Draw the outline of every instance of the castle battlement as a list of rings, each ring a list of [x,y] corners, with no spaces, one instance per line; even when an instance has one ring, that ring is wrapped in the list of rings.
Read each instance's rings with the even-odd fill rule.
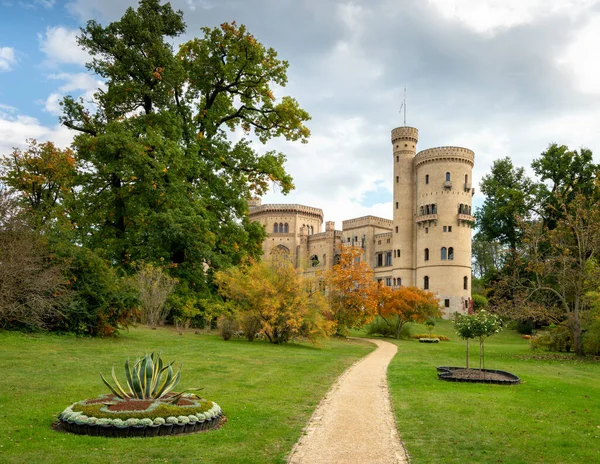
[[[369,215],[370,216],[365,216],[348,220],[342,222],[342,230],[357,228],[367,226],[376,226],[383,227],[391,229],[393,225],[393,221],[387,219]]]
[[[404,127],[399,127],[392,130],[391,135],[392,144],[400,140],[410,140],[416,144],[418,141],[418,129],[412,127],[402,126]]]
[[[446,162],[450,161],[465,162],[473,168],[474,162],[474,152],[466,148],[450,146],[443,146],[422,150],[414,157],[415,166],[429,162],[435,162],[439,161]]]
[[[263,213],[273,213],[271,212],[287,214],[303,214],[309,216],[318,217],[322,221],[324,216],[322,209],[296,204],[266,204],[262,205],[250,207],[249,211],[251,216],[257,215]]]

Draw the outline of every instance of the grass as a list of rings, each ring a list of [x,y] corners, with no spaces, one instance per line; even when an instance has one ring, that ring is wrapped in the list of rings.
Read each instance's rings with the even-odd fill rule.
[[[420,344],[417,340],[391,341],[398,345],[398,353],[389,367],[388,378],[399,430],[414,464],[437,463],[585,463],[600,462],[600,409],[597,402],[600,397],[600,363],[592,361],[581,361],[568,356],[531,352],[528,342],[512,331],[505,331],[488,339],[485,344],[485,368],[509,371],[521,377],[521,385],[508,386],[444,382],[437,380],[436,366],[465,366],[465,343],[454,334],[450,321],[441,321],[436,324],[434,332],[451,337],[451,341],[437,344]],[[479,367],[478,343],[471,342],[471,367]],[[415,326],[413,332],[428,333],[423,326]]]
[[[32,336],[0,331],[0,463],[44,463],[84,462],[137,463],[282,463],[301,433],[315,407],[338,375],[347,367],[372,349],[371,345],[354,341],[328,341],[320,348],[304,344],[273,345],[259,341],[231,340],[226,343],[215,335],[197,335],[191,332],[180,336],[168,329],[154,331],[141,327],[124,333],[116,339],[96,339],[42,334]],[[186,436],[116,439],[58,433],[51,429],[51,423],[64,408],[73,402],[109,392],[99,379],[98,370],[109,376],[111,367],[115,363],[117,375],[123,380],[122,366],[126,356],[132,357],[151,351],[162,351],[164,361],[178,360],[182,362],[182,380],[177,388],[204,387],[201,395],[218,403],[223,409],[229,421],[221,430]]]

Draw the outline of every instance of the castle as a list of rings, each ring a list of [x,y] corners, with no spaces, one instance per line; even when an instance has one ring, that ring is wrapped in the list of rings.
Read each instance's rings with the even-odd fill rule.
[[[389,286],[416,286],[433,292],[439,299],[445,318],[456,312],[465,313],[470,309],[471,283],[471,228],[474,222],[471,212],[471,202],[474,191],[471,187],[474,153],[469,149],[458,147],[437,147],[416,152],[419,131],[415,128],[404,126],[391,130],[393,161],[393,220],[370,216],[349,219],[342,222],[342,230],[336,230],[333,221],[326,222],[324,233],[322,229],[324,219],[322,209],[294,204],[261,204],[260,199],[250,202],[250,219],[261,223],[266,229],[268,235],[263,244],[264,257],[286,257],[297,267],[303,267],[308,274],[331,268],[338,258],[342,244],[361,247],[364,252],[362,257],[373,269],[377,280]]]

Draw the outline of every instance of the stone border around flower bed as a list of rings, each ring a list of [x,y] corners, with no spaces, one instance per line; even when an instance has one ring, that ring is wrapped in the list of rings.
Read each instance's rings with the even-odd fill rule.
[[[167,423],[159,425],[122,426],[91,424],[83,424],[75,422],[71,422],[61,419],[56,424],[56,429],[76,434],[83,435],[98,436],[116,438],[143,437],[147,438],[151,437],[173,435],[197,433],[203,432],[220,428],[227,421],[226,416],[220,414],[210,419],[199,421],[194,423],[180,424]]]
[[[499,374],[508,377],[504,380],[494,379],[473,379],[452,377],[452,370],[465,369],[462,367],[438,366],[436,368],[438,372],[438,379],[441,380],[453,382],[458,382],[481,383],[487,384],[510,385],[520,384],[520,378],[512,373],[500,370],[495,370],[483,369],[480,371]]]

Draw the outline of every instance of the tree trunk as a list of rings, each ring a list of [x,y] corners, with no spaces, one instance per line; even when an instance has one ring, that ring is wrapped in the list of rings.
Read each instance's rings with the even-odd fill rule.
[[[469,366],[469,339],[466,339],[466,367],[468,370]]]

